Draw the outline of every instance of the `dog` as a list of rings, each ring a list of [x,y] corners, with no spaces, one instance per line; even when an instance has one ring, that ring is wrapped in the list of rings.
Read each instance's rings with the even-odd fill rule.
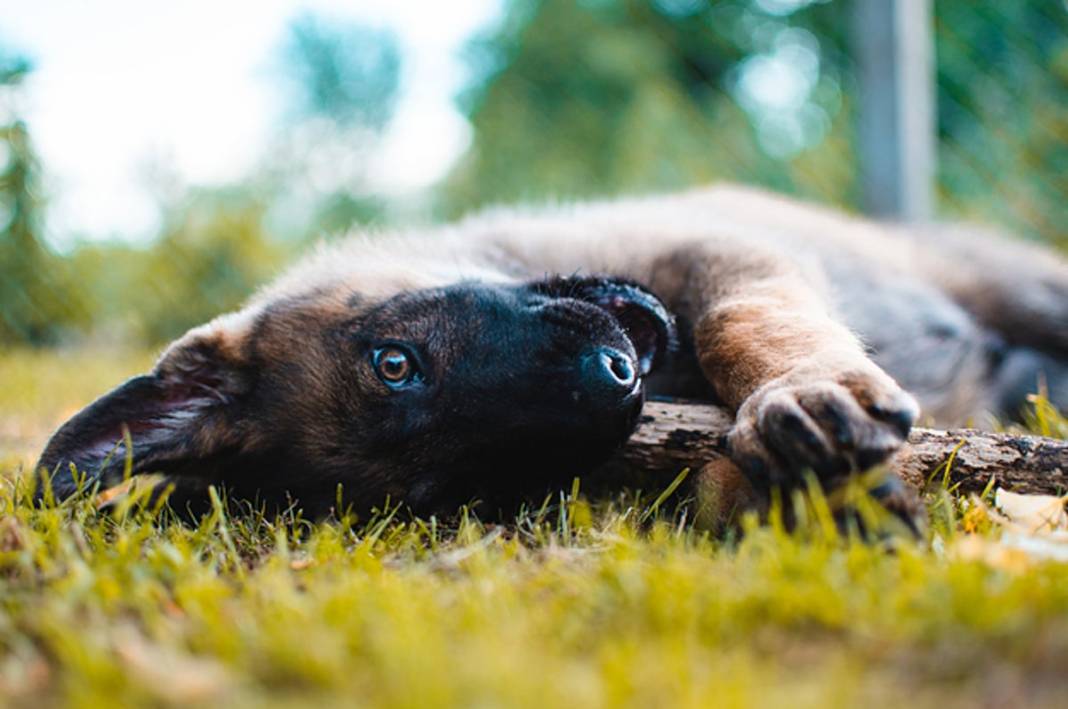
[[[289,505],[295,499],[308,514],[324,514],[341,503],[365,510],[390,498],[421,514],[442,512],[474,499],[506,502],[593,470],[623,444],[636,426],[646,392],[711,400],[731,409],[737,417],[727,440],[731,457],[758,493],[800,485],[808,470],[830,485],[881,463],[902,445],[918,416],[943,424],[1014,414],[1041,381],[1059,405],[1068,404],[1068,263],[1053,252],[971,228],[894,226],[862,219],[744,187],[721,185],[676,194],[532,209],[496,209],[425,232],[353,236],[308,256],[240,309],[190,331],[167,348],[151,373],[131,379],[75,415],[52,436],[38,463],[60,499],[88,484],[110,485],[120,479],[129,454],[134,473],[163,472],[182,495],[222,484],[231,496]]]

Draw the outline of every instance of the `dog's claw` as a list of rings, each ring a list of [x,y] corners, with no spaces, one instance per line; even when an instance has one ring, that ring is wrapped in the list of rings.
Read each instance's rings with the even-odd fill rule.
[[[732,455],[759,490],[778,485],[789,488],[802,486],[806,472],[813,471],[824,485],[835,487],[850,475],[865,471],[885,461],[905,442],[918,413],[916,401],[879,370],[859,373],[851,372],[838,376],[785,377],[767,384],[742,404],[728,441]]]

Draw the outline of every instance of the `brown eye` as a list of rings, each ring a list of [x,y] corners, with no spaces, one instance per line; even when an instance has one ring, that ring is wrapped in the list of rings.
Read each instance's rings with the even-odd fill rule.
[[[404,385],[416,379],[416,370],[412,357],[405,350],[395,347],[386,347],[375,350],[373,354],[373,365],[379,377],[389,386],[396,387]]]

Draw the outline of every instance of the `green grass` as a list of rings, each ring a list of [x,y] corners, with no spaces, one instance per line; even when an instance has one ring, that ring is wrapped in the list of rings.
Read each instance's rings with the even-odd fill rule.
[[[0,465],[13,466],[38,454],[48,434],[87,403],[127,378],[150,368],[154,358],[151,353],[138,351],[93,349],[42,351],[22,350],[4,351],[0,348]]]
[[[818,520],[793,533],[752,524],[740,539],[717,540],[629,496],[594,502],[570,493],[506,526],[483,525],[471,514],[450,521],[409,519],[400,514],[319,523],[224,513],[222,507],[193,529],[131,502],[105,516],[86,500],[34,510],[16,470],[61,415],[145,364],[146,356],[81,353],[76,355],[0,355],[0,380],[15,385],[0,394],[0,421],[31,435],[16,442],[0,475],[0,700],[10,704],[281,706],[306,703],[406,706],[668,706],[797,706],[1034,704],[1063,705],[1068,698],[1068,564],[1004,555],[971,553],[976,543],[993,550],[999,531],[981,503],[935,495],[934,542],[899,542],[892,551],[829,532]],[[1044,408],[1043,419],[1053,427],[1065,422]]]

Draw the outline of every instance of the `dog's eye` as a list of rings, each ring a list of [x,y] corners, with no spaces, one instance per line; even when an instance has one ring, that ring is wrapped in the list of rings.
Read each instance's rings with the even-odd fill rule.
[[[418,372],[413,357],[405,351],[397,347],[385,347],[374,350],[372,359],[375,370],[379,377],[388,385],[392,387],[400,387],[418,379]]]

